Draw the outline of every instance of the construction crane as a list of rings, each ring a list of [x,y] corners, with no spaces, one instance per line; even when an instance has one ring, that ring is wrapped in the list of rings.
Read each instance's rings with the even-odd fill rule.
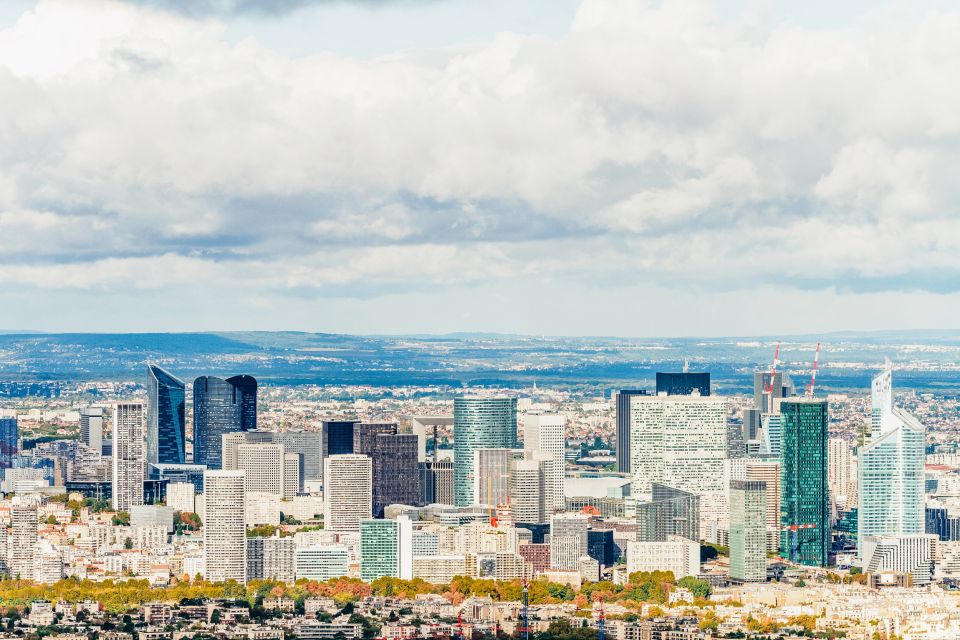
[[[801,544],[805,544],[808,542],[800,543],[799,538],[799,530],[816,529],[817,524],[795,524],[793,525],[786,525],[781,527],[781,531],[785,531],[790,533],[790,561],[795,564],[800,564],[799,559],[799,553]]]
[[[765,392],[772,394],[773,392],[774,379],[779,362],[779,353],[781,344],[779,340],[776,345],[775,352],[767,384],[765,386]]]
[[[821,347],[820,343],[818,341],[816,348],[813,364],[811,379],[806,388],[806,396],[811,398],[813,397],[818,369],[818,363],[820,355]]]

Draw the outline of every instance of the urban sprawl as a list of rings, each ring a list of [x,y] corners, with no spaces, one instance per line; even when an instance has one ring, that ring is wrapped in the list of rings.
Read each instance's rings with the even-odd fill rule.
[[[396,388],[366,400],[358,389],[341,389],[339,399],[310,386],[260,386],[252,376],[200,377],[188,384],[158,364],[147,364],[143,381],[94,384],[70,394],[8,398],[0,406],[0,515],[1,637],[125,640],[220,638],[323,640],[508,637],[545,640],[678,640],[809,637],[872,640],[956,640],[960,635],[960,459],[956,449],[957,401],[930,393],[897,393],[893,365],[880,369],[862,394],[817,395],[816,373],[801,382],[778,368],[776,356],[771,367],[755,373],[753,395],[718,395],[707,372],[658,372],[655,388],[625,388],[601,397],[545,388],[475,389],[451,397],[430,389]]]

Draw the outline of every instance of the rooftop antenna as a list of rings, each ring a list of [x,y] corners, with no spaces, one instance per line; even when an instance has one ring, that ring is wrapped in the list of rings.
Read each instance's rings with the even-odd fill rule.
[[[599,613],[597,623],[597,640],[605,640],[605,617],[603,607],[602,595],[599,599]]]
[[[529,640],[529,600],[528,581],[525,577],[523,584],[522,599],[522,625],[520,629],[522,640]]]

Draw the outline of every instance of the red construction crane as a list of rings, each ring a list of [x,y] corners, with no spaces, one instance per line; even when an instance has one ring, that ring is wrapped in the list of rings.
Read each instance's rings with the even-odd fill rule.
[[[811,379],[806,388],[806,396],[812,398],[814,394],[819,359],[821,347],[820,343],[818,341],[816,348],[811,377]]]
[[[765,386],[765,392],[769,393],[773,393],[773,387],[776,371],[779,361],[780,341],[778,341],[776,345],[775,353],[772,364],[767,383]]]

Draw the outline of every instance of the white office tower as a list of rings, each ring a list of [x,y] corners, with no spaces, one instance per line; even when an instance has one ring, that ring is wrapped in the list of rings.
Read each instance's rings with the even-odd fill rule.
[[[97,453],[101,453],[102,449],[102,443],[104,419],[104,409],[100,407],[87,407],[80,410],[80,418],[79,422],[80,430],[80,441]]]
[[[840,438],[829,438],[828,443],[828,482],[832,499],[837,507],[844,510],[856,505],[856,480],[854,462],[850,442]]]
[[[349,575],[350,553],[347,546],[339,544],[319,544],[295,549],[295,564],[296,578],[322,581]]]
[[[332,531],[360,531],[360,520],[372,518],[372,491],[371,460],[369,456],[357,454],[332,455],[325,459],[323,471],[324,477],[324,509],[325,529]]]
[[[528,451],[538,451],[546,454],[550,463],[546,465],[545,492],[545,507],[548,513],[565,510],[565,495],[564,491],[565,475],[565,428],[566,420],[564,416],[553,414],[526,414],[524,418],[524,449]]]
[[[893,406],[892,399],[892,368],[888,365],[885,370],[874,378],[872,386],[873,428],[869,443],[860,448],[858,456],[858,539],[863,540],[868,536],[912,535],[925,533],[924,487],[925,428],[909,413]],[[865,562],[864,545],[858,547],[858,557]]]
[[[292,498],[301,493],[303,482],[303,455],[298,453],[284,453],[284,490],[283,494],[285,498]]]
[[[285,476],[284,469],[285,457],[284,446],[277,444],[241,444],[236,447],[236,469],[245,470],[247,492],[269,493],[284,498],[285,486]]]
[[[676,579],[691,576],[698,576],[700,571],[700,544],[680,536],[671,535],[663,542],[630,541],[627,545],[627,569],[628,575],[635,572],[672,571]]]
[[[11,510],[12,529],[9,542],[10,572],[11,577],[29,580],[34,579],[35,564],[38,536],[38,518],[37,507],[32,505],[12,505]]]
[[[717,542],[717,531],[729,527],[728,494],[729,472],[728,464],[727,429],[728,407],[726,400],[715,396],[694,396],[654,396],[636,395],[630,397],[630,453],[633,497],[640,501],[650,501],[653,481],[700,496],[700,537],[709,541]]]
[[[187,482],[168,483],[166,497],[167,505],[176,511],[187,513],[192,513],[196,511],[196,506],[195,501],[196,497],[194,484]]]
[[[473,451],[474,458],[473,495],[475,499],[475,504],[495,506],[507,504],[510,490],[510,470],[514,455],[514,450],[506,448],[480,448]]]
[[[871,574],[880,574],[889,573],[908,576],[907,586],[929,584],[932,579],[933,559],[938,536],[934,534],[917,534],[915,535],[880,536],[867,536],[860,539],[860,549],[863,555],[863,572]]]
[[[514,522],[523,523],[542,523],[547,521],[546,494],[546,488],[548,468],[553,466],[553,461],[544,451],[524,451],[524,460],[513,460],[511,474],[510,504]]]
[[[118,511],[128,511],[133,506],[143,504],[146,461],[145,422],[144,404],[136,402],[119,403],[115,406],[113,418],[113,458],[112,501],[114,509]]]
[[[588,547],[588,519],[586,515],[578,514],[556,514],[551,516],[550,543],[550,567],[554,569],[579,571],[579,561],[581,557],[587,555]]]
[[[241,470],[204,471],[204,505],[203,534],[205,561],[205,579],[218,582],[232,580],[242,583],[246,583],[247,551],[245,519],[245,472]]]
[[[730,486],[729,576],[732,580],[743,582],[760,582],[766,580],[767,529],[766,524],[766,486],[764,482],[736,480],[732,480]]]

